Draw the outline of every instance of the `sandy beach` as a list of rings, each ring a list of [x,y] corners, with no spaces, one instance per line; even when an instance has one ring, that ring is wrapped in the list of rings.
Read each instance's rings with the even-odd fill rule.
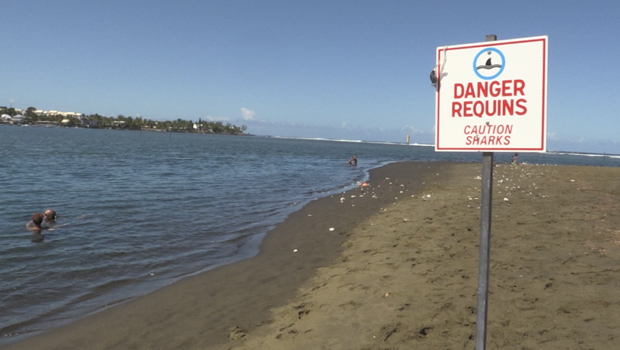
[[[403,162],[372,170],[368,186],[310,202],[267,235],[256,257],[196,275],[125,304],[102,311],[71,324],[10,345],[6,349],[404,349],[474,349],[480,204],[480,164]],[[620,168],[519,165],[501,164],[494,169],[490,288],[487,344],[489,349],[617,349],[620,307],[618,299],[620,250]]]

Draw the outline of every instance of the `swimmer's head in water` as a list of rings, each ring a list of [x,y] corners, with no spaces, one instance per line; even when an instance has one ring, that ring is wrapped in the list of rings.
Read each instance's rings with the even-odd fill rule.
[[[38,213],[38,212],[34,214],[32,220],[35,225],[40,226],[44,218],[44,216],[42,213]]]
[[[44,216],[45,220],[50,221],[52,221],[56,219],[56,212],[52,209],[48,209],[44,212]]]

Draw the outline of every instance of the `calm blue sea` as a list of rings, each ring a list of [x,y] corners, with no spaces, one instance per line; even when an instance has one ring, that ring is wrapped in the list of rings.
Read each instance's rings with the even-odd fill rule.
[[[474,153],[435,153],[432,147],[352,141],[335,141],[87,129],[32,127],[0,125],[0,297],[0,346],[40,331],[55,327],[101,309],[142,295],[185,276],[252,256],[265,233],[289,214],[313,199],[343,191],[366,179],[368,170],[394,161],[433,160],[479,162],[482,155]],[[533,163],[620,166],[620,158],[595,155],[547,154],[521,154],[518,160]],[[48,208],[54,208],[59,214],[58,225],[67,225],[37,236],[24,228],[34,212],[41,212]],[[353,154],[360,160],[356,168],[345,163]],[[509,162],[510,154],[496,154],[496,162]]]

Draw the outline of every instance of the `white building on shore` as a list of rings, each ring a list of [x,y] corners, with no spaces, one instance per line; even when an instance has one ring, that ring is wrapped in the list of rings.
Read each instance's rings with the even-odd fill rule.
[[[11,116],[7,114],[3,114],[0,118],[0,123],[11,124],[20,125],[18,124],[23,124],[25,120],[25,117],[19,114],[14,116]]]
[[[71,117],[76,118],[83,116],[83,114],[82,113],[70,112],[65,112],[53,110],[35,110],[34,113],[40,116],[42,115],[49,116],[59,116],[71,118]]]

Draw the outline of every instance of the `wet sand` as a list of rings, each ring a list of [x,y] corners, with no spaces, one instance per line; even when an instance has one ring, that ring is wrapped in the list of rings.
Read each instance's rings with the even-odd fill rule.
[[[470,349],[474,347],[480,203],[480,166],[476,164],[406,162],[393,164],[372,171],[368,186],[311,202],[268,234],[257,257],[188,278],[136,300],[96,314],[69,325],[6,347],[10,349],[445,349]],[[620,309],[617,293],[620,282],[620,168],[573,167],[567,166],[500,165],[495,170],[487,347],[494,349],[616,349]]]

